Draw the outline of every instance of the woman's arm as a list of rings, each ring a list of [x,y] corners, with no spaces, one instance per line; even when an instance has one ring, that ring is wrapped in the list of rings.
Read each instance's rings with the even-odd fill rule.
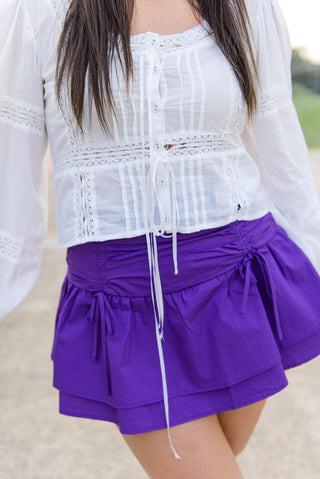
[[[47,214],[48,202],[46,165],[44,159],[47,143],[47,137],[44,120],[43,87],[41,73],[32,26],[24,0],[1,0],[0,9],[0,174],[0,321],[20,303],[29,293],[36,283],[41,269],[42,251],[47,229]]]
[[[260,77],[260,85],[257,89],[258,99],[258,109],[251,124],[247,125],[243,135],[243,140],[252,156],[258,165],[262,176],[263,184],[274,205],[272,212],[275,219],[286,231],[289,236],[296,242],[309,258],[320,274],[320,201],[312,171],[306,143],[292,98],[291,61],[292,50],[286,22],[278,4],[277,0],[259,0],[260,4],[257,15],[253,22],[253,36],[257,65]]]

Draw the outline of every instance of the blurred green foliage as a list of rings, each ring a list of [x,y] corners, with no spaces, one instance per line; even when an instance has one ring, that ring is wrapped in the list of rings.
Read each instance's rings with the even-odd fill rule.
[[[307,57],[303,48],[293,49],[291,66],[293,85],[293,98],[299,118],[307,143],[310,148],[320,148],[320,65],[311,61]]]
[[[293,99],[299,118],[307,143],[310,148],[320,148],[320,95],[307,88],[299,83],[293,82]]]
[[[293,82],[298,83],[312,90],[316,93],[320,94],[320,64],[315,63],[311,61],[307,58],[303,48],[297,48],[292,50],[292,63],[291,61],[292,78]]]

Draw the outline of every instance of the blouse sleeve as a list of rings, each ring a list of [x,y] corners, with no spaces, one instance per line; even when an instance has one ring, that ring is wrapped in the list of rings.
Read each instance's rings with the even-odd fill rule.
[[[47,229],[48,191],[46,165],[44,158],[47,145],[47,137],[44,120],[43,85],[31,22],[23,0],[1,0],[0,7],[0,176],[0,321],[19,304],[29,293],[36,283],[41,270],[42,252]]]
[[[285,229],[288,235],[304,252],[309,258],[316,270],[320,273],[320,202],[311,168],[307,146],[292,98],[291,61],[292,52],[290,38],[284,17],[276,0],[260,0],[256,19],[252,21],[253,43],[260,82],[257,86],[258,108],[252,121],[248,123],[243,133],[243,140],[249,152],[256,162],[260,170],[262,182],[273,206],[271,211],[277,223]]]

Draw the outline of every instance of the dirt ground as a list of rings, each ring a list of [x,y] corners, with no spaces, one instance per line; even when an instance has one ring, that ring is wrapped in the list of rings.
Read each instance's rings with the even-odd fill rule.
[[[50,215],[48,235],[44,252],[42,271],[36,286],[27,298],[10,314],[5,318],[0,326],[0,479],[142,479],[147,477],[114,425],[106,422],[65,416],[58,413],[58,392],[52,385],[52,373],[53,367],[50,357],[53,334],[55,312],[62,282],[66,270],[65,250],[58,250],[53,205],[53,191],[50,183]],[[268,398],[265,408],[247,447],[238,459],[246,479],[319,479],[320,472],[320,357],[286,372],[289,384],[284,390]],[[310,152],[311,163],[320,193],[320,149]]]

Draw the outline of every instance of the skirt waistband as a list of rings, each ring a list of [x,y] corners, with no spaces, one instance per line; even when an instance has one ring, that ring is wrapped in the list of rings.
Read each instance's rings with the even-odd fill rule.
[[[170,238],[157,237],[158,260],[163,293],[173,292],[194,285],[198,277],[201,282],[208,280],[233,268],[237,265],[241,266],[246,257],[250,258],[270,240],[276,231],[276,223],[270,211],[262,217],[252,220],[237,221],[218,227],[188,234],[178,233],[177,238],[179,257],[179,274],[174,274]],[[146,237],[142,235],[137,237],[116,239],[99,242],[91,242],[73,246],[68,248],[66,259],[68,266],[67,276],[70,281],[80,288],[90,291],[102,291],[111,295],[137,297],[151,295],[149,269],[147,254]]]

